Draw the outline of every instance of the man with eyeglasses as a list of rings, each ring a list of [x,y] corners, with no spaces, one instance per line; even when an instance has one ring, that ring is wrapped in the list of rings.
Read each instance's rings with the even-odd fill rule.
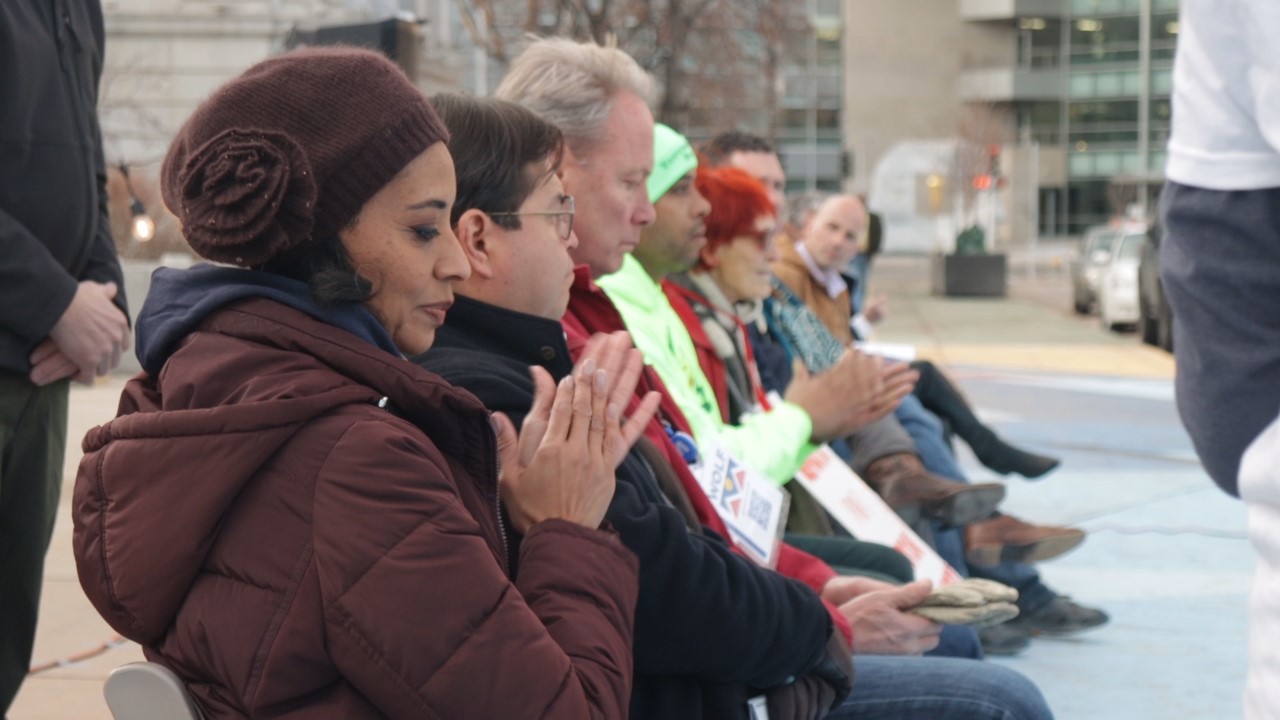
[[[526,210],[511,212],[497,212],[488,214],[492,218],[501,217],[540,216],[552,217],[560,240],[567,242],[572,231],[573,219],[576,210],[573,196],[561,193],[555,197],[555,209],[546,211]]]
[[[769,693],[771,704],[803,698],[825,708],[848,691],[848,656],[819,597],[803,584],[754,565],[717,536],[724,527],[703,529],[693,506],[699,499],[684,494],[672,468],[654,444],[643,437],[618,469],[616,490],[605,519],[639,559],[642,577],[635,629],[632,717],[691,718],[729,717],[745,712],[747,697]],[[528,412],[534,395],[529,366],[539,366],[557,380],[573,369],[573,360],[560,319],[568,303],[568,287],[560,283],[572,267],[571,199],[554,208],[561,186],[556,174],[559,131],[518,106],[491,99],[444,95],[431,100],[451,132],[450,150],[455,159],[458,195],[450,217],[473,272],[468,280],[455,284],[456,300],[431,350],[415,360],[459,387],[472,391],[491,410],[505,413],[518,424]]]

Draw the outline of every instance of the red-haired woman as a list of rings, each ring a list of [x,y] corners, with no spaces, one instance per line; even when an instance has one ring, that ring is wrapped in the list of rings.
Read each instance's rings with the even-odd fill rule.
[[[674,286],[667,291],[679,293],[694,309],[712,347],[714,358],[702,352],[704,370],[717,388],[727,385],[727,396],[720,399],[725,422],[738,423],[743,414],[762,401],[763,397],[744,323],[758,321],[763,326],[763,300],[773,292],[770,265],[778,256],[773,238],[776,227],[775,211],[762,186],[755,178],[736,168],[698,169],[695,182],[700,193],[710,201],[712,209],[706,220],[706,243],[700,252],[698,265],[686,275],[674,278]],[[727,374],[727,384],[719,381]],[[690,330],[697,337],[696,327]]]
[[[664,286],[668,294],[679,295],[695,313],[683,317],[698,350],[702,368],[716,390],[725,422],[736,423],[756,406],[769,406],[753,349],[753,338],[766,335],[763,301],[773,293],[771,264],[778,256],[773,236],[777,227],[775,210],[762,185],[747,173],[732,167],[709,169],[699,167],[695,181],[698,190],[712,205],[706,220],[706,243],[700,252],[698,264],[688,274],[670,277]],[[792,495],[789,530],[807,535],[830,536],[834,530],[822,508],[793,482],[787,486]],[[789,541],[801,541],[803,548],[827,560],[844,572],[864,567],[868,558],[860,557],[857,562],[829,555],[831,548],[788,534]],[[881,567],[880,574],[906,581],[911,579],[909,568],[896,571]],[[785,356],[779,360],[784,365],[790,362]]]

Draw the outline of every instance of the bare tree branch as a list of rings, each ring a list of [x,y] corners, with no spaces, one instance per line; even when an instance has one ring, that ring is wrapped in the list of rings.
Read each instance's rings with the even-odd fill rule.
[[[813,36],[805,4],[789,0],[484,0],[471,3],[455,0],[471,10],[461,13],[474,40],[483,26],[488,31],[484,48],[489,55],[504,63],[524,43],[527,32],[545,36],[560,35],[604,44],[615,43],[659,79],[654,111],[660,119],[683,129],[704,133],[735,126],[776,137],[783,68],[805,59]]]

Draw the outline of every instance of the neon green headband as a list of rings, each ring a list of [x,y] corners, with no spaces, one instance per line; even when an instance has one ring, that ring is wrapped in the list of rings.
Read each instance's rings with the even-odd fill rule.
[[[659,199],[684,176],[698,167],[697,157],[688,140],[682,135],[665,124],[657,123],[655,127],[654,148],[654,168],[647,181],[647,188],[650,201],[655,202]]]

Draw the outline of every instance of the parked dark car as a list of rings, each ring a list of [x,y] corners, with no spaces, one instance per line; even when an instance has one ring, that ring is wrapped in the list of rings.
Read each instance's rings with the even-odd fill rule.
[[[1142,341],[1171,352],[1173,348],[1173,316],[1162,286],[1159,273],[1159,254],[1162,231],[1160,224],[1153,224],[1148,230],[1146,240],[1142,248],[1138,274],[1139,278],[1139,329]]]

